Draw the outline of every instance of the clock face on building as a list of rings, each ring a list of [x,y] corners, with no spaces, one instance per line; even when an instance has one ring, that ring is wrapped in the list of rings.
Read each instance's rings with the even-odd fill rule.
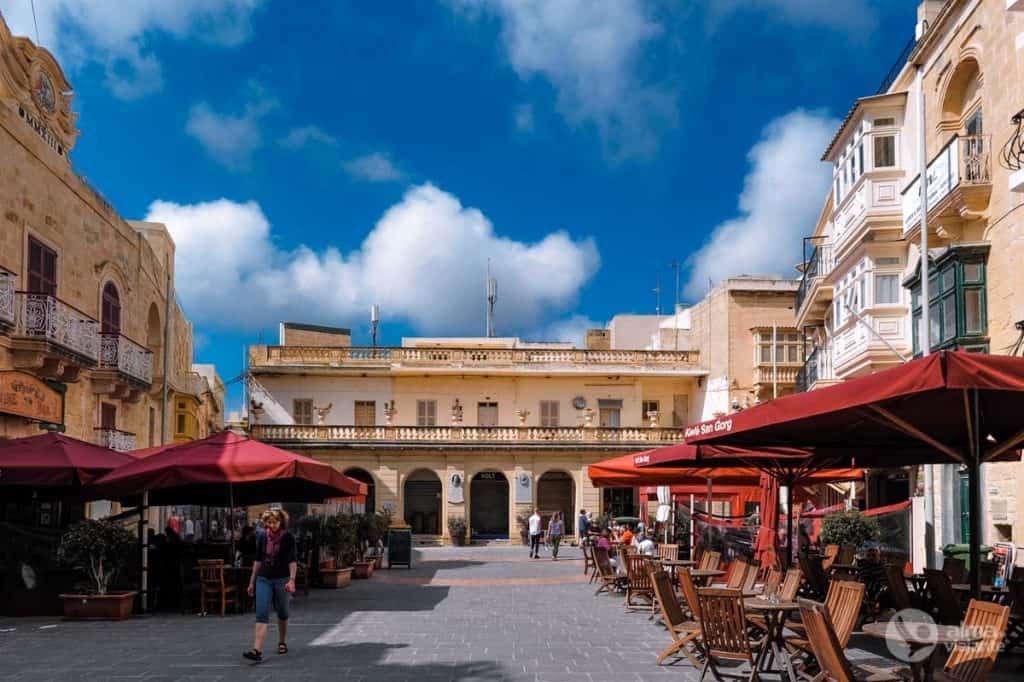
[[[56,100],[54,87],[52,81],[45,71],[38,70],[33,81],[32,92],[37,104],[48,113],[52,114],[55,110]]]

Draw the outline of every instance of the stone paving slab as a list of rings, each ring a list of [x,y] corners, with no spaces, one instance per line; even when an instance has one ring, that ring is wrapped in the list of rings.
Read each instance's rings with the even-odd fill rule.
[[[162,613],[118,623],[74,623],[43,619],[0,619],[0,680],[187,680],[192,681],[251,680],[462,681],[479,680],[619,682],[698,679],[697,671],[685,663],[665,668],[653,664],[658,653],[669,641],[667,634],[648,620],[647,614],[624,611],[621,597],[593,597],[594,587],[582,581],[582,563],[577,549],[563,548],[563,561],[525,559],[525,547],[489,547],[475,548],[416,548],[413,569],[386,569],[343,590],[316,590],[294,601],[289,636],[291,653],[279,658],[270,645],[263,664],[245,663],[239,654],[251,644],[252,614],[204,617]],[[1006,662],[1007,673],[989,677],[993,680],[1021,679],[1013,671],[1024,659],[1014,656]],[[272,624],[268,644],[275,644],[275,628]]]

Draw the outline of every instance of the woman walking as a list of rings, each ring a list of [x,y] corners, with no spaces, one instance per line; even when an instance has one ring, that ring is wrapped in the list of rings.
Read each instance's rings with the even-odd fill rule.
[[[261,516],[266,530],[258,538],[256,556],[247,594],[255,595],[256,613],[253,648],[243,654],[244,658],[257,662],[262,660],[263,645],[267,632],[272,603],[278,619],[279,644],[276,653],[285,654],[289,651],[286,642],[290,596],[295,590],[295,580],[297,568],[296,547],[294,536],[286,529],[288,520],[287,513],[280,509],[270,509]]]
[[[557,562],[560,543],[564,534],[564,523],[561,512],[554,512],[548,526],[548,535],[552,548],[552,560]]]

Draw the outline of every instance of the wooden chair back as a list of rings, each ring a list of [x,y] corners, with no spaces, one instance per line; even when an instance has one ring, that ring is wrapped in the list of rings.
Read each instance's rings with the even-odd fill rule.
[[[757,578],[760,571],[760,564],[756,561],[747,562],[746,573],[740,588],[745,594],[753,594]]]
[[[782,579],[782,572],[777,566],[773,565],[768,568],[763,585],[762,594],[766,596],[770,596],[778,593]]]
[[[944,571],[935,569],[925,569],[927,588],[931,596],[933,605],[936,611],[936,618],[939,623],[947,625],[956,625],[960,623],[962,614],[959,600],[953,589],[949,577]]]
[[[945,557],[943,563],[942,571],[946,573],[952,584],[962,584],[968,582],[968,576],[966,568],[966,562],[962,559],[951,557]]]
[[[650,561],[645,556],[637,554],[631,554],[626,556],[626,571],[630,590],[635,591],[649,591],[653,590],[650,575],[647,569]]]
[[[972,599],[969,604],[963,625],[967,628],[978,628],[984,636],[979,642],[972,644],[956,644],[944,667],[946,674],[959,682],[981,682],[987,678],[995,662],[1006,631],[1010,613],[1010,607]]]
[[[697,589],[689,570],[684,568],[677,572],[677,579],[685,601],[691,613],[693,620],[699,622],[701,619],[700,604]]]
[[[725,588],[703,588],[698,591],[698,599],[702,616],[700,623],[706,655],[712,658],[745,661],[753,665],[754,657],[747,631],[747,623],[742,594],[740,590]]]
[[[721,560],[721,553],[716,551],[707,551],[707,550],[702,553],[698,568],[702,570],[716,570],[719,568]]]
[[[801,619],[804,625],[808,642],[822,672],[824,679],[833,680],[837,682],[853,682],[855,678],[853,670],[831,625],[826,606],[810,600],[799,599]]]
[[[783,601],[793,601],[797,596],[801,584],[802,576],[800,569],[795,568],[787,569],[779,590],[780,599]]]
[[[198,561],[200,581],[204,588],[225,587],[224,576],[224,561],[219,559],[202,559]]]
[[[823,595],[827,593],[828,587],[828,580],[821,561],[802,553],[799,557],[799,563],[803,578],[807,583],[810,592],[816,595]]]
[[[888,588],[893,607],[898,610],[908,609],[912,607],[912,602],[910,592],[907,586],[903,571],[903,567],[885,563],[884,567]]]
[[[745,578],[747,569],[747,563],[745,559],[740,558],[733,561],[730,565],[727,573],[725,586],[729,589],[740,589]]]
[[[594,558],[599,575],[606,580],[615,578],[615,571],[611,564],[609,554],[607,549],[603,547],[597,547],[595,546],[593,550],[594,554]]]
[[[663,570],[651,570],[650,576],[656,598],[660,607],[664,621],[669,628],[680,625],[687,620],[673,588],[669,574]]]
[[[823,570],[827,571],[832,565],[835,562],[840,551],[840,546],[836,544],[831,544],[826,546],[822,558],[821,563]]]
[[[664,543],[657,546],[657,556],[662,559],[674,560],[678,560],[679,556],[679,544],[670,544]]]
[[[850,580],[832,580],[830,585],[825,604],[833,631],[841,647],[845,648],[848,644],[857,623],[866,590],[866,586],[862,583]]]

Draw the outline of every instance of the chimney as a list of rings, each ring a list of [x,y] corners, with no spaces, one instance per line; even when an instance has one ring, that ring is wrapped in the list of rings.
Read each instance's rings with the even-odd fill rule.
[[[917,22],[915,30],[915,36],[917,40],[920,40],[934,24],[934,20],[938,16],[948,0],[924,0],[918,5],[917,16]]]

